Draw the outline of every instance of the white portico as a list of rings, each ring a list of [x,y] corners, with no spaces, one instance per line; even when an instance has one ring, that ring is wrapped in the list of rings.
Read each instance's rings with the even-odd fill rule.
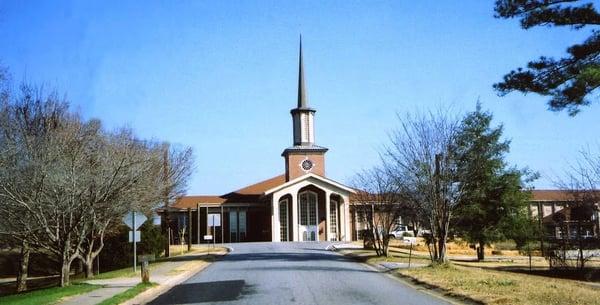
[[[332,180],[312,173],[308,173],[266,191],[264,195],[270,195],[272,211],[271,221],[272,225],[272,241],[350,241],[349,197],[353,190]]]

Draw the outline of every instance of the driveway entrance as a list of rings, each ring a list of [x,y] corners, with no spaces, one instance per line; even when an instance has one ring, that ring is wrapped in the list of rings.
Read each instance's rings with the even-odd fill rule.
[[[329,304],[447,304],[442,300],[414,289],[384,275],[335,253],[325,250],[329,243],[321,242],[308,242],[304,243],[242,243],[232,244],[234,251],[208,267],[185,282],[175,287],[155,300],[150,304]]]

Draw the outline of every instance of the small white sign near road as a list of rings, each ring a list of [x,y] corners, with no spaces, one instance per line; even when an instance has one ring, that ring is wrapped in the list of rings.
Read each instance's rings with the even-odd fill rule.
[[[135,231],[135,242],[141,242],[141,232],[139,231]],[[129,242],[133,242],[133,231],[129,231]]]
[[[124,216],[122,220],[127,226],[133,230],[137,230],[147,219],[148,218],[141,213],[131,212],[129,212]]]
[[[416,237],[404,237],[403,240],[404,243],[407,244],[414,244],[412,245],[416,244]]]
[[[204,240],[212,240],[213,238],[213,236],[211,235],[204,235]]]

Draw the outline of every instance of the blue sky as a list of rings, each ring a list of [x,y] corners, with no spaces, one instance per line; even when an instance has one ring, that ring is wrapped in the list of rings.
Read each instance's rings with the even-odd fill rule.
[[[509,163],[539,171],[542,176],[535,184],[537,188],[551,188],[553,180],[565,170],[581,148],[587,145],[597,147],[597,132],[600,128],[600,106],[595,104],[574,118],[547,110],[545,99],[534,95],[511,94],[500,98],[491,88],[507,72],[541,55],[561,57],[569,45],[583,41],[587,33],[561,29],[539,28],[526,31],[519,28],[516,20],[493,19],[493,1],[391,1],[387,2],[321,1],[210,2],[206,1],[0,1],[0,62],[9,68],[15,82],[23,80],[45,85],[67,95],[73,107],[87,117],[100,118],[108,128],[131,127],[142,137],[164,140],[193,147],[196,157],[196,171],[190,183],[190,194],[221,194],[282,173],[285,163],[279,153],[292,142],[290,110],[296,103],[298,35],[303,34],[305,70],[310,105],[316,109],[316,143],[329,148],[326,167],[328,177],[347,183],[356,171],[378,164],[378,152],[387,139],[387,133],[399,125],[395,113],[416,112],[448,107],[457,112],[474,110],[478,98],[484,107],[494,113],[495,123],[504,125],[506,138],[512,140]]]

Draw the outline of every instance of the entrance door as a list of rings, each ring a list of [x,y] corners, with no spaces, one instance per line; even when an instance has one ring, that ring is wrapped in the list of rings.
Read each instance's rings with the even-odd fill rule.
[[[318,237],[317,214],[317,194],[312,192],[304,192],[299,195],[300,217],[299,232],[301,235],[301,241],[317,241]]]
[[[229,212],[229,224],[230,238],[230,242],[241,242],[246,241],[246,210],[241,210],[231,209]]]

